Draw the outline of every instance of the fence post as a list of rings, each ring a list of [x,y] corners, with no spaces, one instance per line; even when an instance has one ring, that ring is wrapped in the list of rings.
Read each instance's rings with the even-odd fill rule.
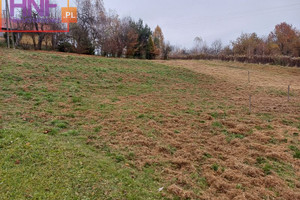
[[[248,83],[250,83],[250,71],[248,71]]]
[[[288,102],[290,102],[290,85],[288,85]]]
[[[252,111],[252,107],[251,103],[252,97],[250,93],[249,98],[249,112],[251,115]]]

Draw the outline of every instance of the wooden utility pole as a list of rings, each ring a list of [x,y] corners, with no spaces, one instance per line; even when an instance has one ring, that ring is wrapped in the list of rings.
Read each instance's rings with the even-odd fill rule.
[[[8,0],[6,0],[6,10],[7,16],[6,15],[7,27],[8,29],[8,21],[10,25],[10,29],[12,37],[12,45],[15,50],[14,36],[12,30],[12,25],[10,17],[10,12],[9,7]],[[8,32],[7,33],[8,35]]]
[[[8,0],[6,0],[6,15],[5,13],[6,17],[5,15],[6,19],[6,27],[7,33],[6,31],[7,37],[7,47],[10,48],[9,32],[8,25],[9,27],[8,18],[8,14],[9,16],[8,11]]]

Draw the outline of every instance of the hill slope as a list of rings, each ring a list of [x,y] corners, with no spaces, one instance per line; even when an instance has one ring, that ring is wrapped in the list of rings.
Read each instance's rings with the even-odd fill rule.
[[[239,79],[238,84],[207,73],[197,73],[183,68],[171,67],[177,63],[161,64],[149,61],[101,58],[97,57],[0,49],[0,183],[1,199],[149,199],[178,198],[207,199],[211,198],[228,199],[256,199],[271,198],[300,199],[300,145],[299,90],[293,90],[291,102],[286,102],[287,95],[283,89],[244,84]],[[262,107],[254,101],[253,113],[249,116],[247,100],[249,90],[260,99]],[[224,63],[199,61],[199,65],[221,67]],[[237,67],[242,67],[242,64],[225,63]]]

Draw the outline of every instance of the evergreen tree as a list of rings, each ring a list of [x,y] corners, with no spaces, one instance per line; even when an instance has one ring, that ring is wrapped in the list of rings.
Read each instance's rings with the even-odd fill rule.
[[[132,26],[136,31],[136,32],[138,35],[138,42],[135,49],[136,49],[136,51],[134,55],[135,58],[146,58],[146,52],[148,44],[148,41],[150,37],[152,34],[152,32],[150,28],[147,24],[145,25],[144,26],[143,20],[140,19],[138,22],[134,22],[134,21],[131,22]]]

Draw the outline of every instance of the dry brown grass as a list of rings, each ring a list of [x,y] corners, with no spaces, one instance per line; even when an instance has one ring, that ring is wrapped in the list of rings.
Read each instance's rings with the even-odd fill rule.
[[[241,63],[237,63],[229,62],[229,63],[218,61],[201,61],[189,60],[185,61],[177,60],[173,60],[169,61],[157,61],[160,63],[166,64],[166,65],[183,67],[197,72],[213,76],[218,78],[223,79],[232,83],[240,85],[248,83],[248,70],[251,74],[251,85],[258,87],[273,87],[277,88],[286,89],[289,84],[296,90],[300,90],[300,72],[299,68],[291,67],[286,67],[266,65],[247,64]]]
[[[171,61],[156,61],[170,66],[186,68],[199,73],[208,75],[218,80],[218,83],[213,85],[210,89],[214,91],[215,95],[221,98],[230,98],[234,104],[249,106],[249,95],[251,94],[254,111],[259,112],[289,112],[295,114],[299,114],[300,90],[300,68],[250,64],[215,61],[189,61],[173,60]],[[290,85],[290,103],[287,103],[288,99],[287,95],[288,91],[288,85]],[[250,83],[248,83],[248,72],[250,72]]]
[[[161,119],[151,119],[140,121],[134,115],[126,114],[120,109],[112,113],[108,120],[104,120],[103,126],[108,127],[99,132],[104,141],[97,145],[109,144],[114,150],[134,152],[133,165],[141,169],[148,166],[154,166],[161,171],[166,184],[170,184],[167,191],[175,196],[183,198],[202,199],[278,199],[300,199],[300,161],[295,159],[289,150],[289,145],[299,145],[300,139],[292,134],[300,131],[297,127],[282,121],[287,120],[295,124],[299,123],[300,110],[299,98],[300,90],[299,86],[300,70],[293,68],[285,68],[274,66],[264,66],[235,63],[187,61],[154,61],[174,67],[183,67],[211,77],[213,81],[206,84],[199,84],[201,88],[211,92],[211,96],[206,98],[200,94],[154,94],[120,100],[118,107],[133,103],[132,113],[152,113],[156,116],[162,115]],[[213,110],[208,104],[202,106],[198,104],[194,109],[195,112],[199,111],[199,115],[189,115],[181,112],[189,108],[183,104],[174,105],[172,101],[175,97],[180,102],[195,102],[204,100],[215,105]],[[288,84],[292,84],[292,93],[291,102],[287,103],[287,97],[283,91]],[[169,86],[171,92],[181,88],[187,88],[195,86],[178,84]],[[252,101],[253,113],[248,115],[248,94],[253,94]],[[252,77],[250,85],[247,82],[247,70],[251,70]],[[114,131],[121,134],[111,136],[107,133]],[[179,111],[183,114],[178,115],[170,114]],[[144,132],[151,132],[151,136],[146,136]],[[120,116],[124,117],[123,121],[119,121]],[[215,165],[217,169],[211,169]],[[235,68],[227,65],[234,65]],[[267,169],[270,164],[271,169]]]
[[[198,61],[192,60],[190,61],[173,60],[169,61],[157,61],[157,62],[172,66],[183,67],[192,70],[196,72],[205,74],[210,75],[217,78],[225,80],[236,85],[242,85],[248,83],[248,70],[251,74],[251,85],[258,87],[273,87],[282,89],[286,89],[289,84],[291,85],[293,89],[298,90],[300,89],[300,72],[299,68],[291,67],[286,67],[267,65],[263,65],[249,64],[228,62],[214,61]]]

